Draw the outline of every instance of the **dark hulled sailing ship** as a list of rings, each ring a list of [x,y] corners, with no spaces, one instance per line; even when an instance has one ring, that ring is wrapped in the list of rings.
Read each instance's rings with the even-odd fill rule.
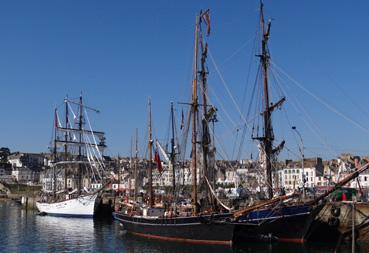
[[[260,6],[261,52],[256,56],[260,58],[261,75],[261,79],[263,94],[263,110],[260,114],[263,121],[263,134],[257,133],[252,139],[259,141],[260,156],[262,160],[262,166],[265,172],[267,195],[268,200],[235,213],[235,218],[237,226],[235,232],[236,236],[235,240],[269,240],[274,239],[280,241],[303,243],[310,228],[312,222],[323,206],[322,203],[316,202],[308,204],[296,201],[296,198],[302,197],[298,194],[294,194],[290,196],[284,196],[276,197],[273,191],[272,168],[272,163],[278,154],[283,148],[285,142],[283,141],[275,147],[273,146],[274,138],[272,123],[272,114],[274,110],[281,107],[285,101],[285,97],[274,103],[270,102],[268,70],[269,66],[270,56],[268,48],[268,43],[270,35],[271,24],[270,20],[266,25],[264,19],[263,4],[261,1]],[[293,203],[283,203],[288,200]]]
[[[261,114],[263,118],[263,134],[254,136],[253,139],[259,141],[260,149],[266,176],[267,196],[269,200],[259,202],[260,203],[235,212],[233,216],[236,224],[235,233],[235,241],[256,240],[273,240],[296,243],[304,243],[314,231],[312,231],[312,226],[317,216],[324,206],[327,198],[332,192],[348,183],[351,180],[355,179],[359,174],[368,169],[368,164],[364,166],[339,182],[327,192],[319,196],[312,199],[305,199],[305,196],[299,192],[290,195],[276,196],[273,191],[272,168],[272,163],[284,145],[284,141],[275,147],[273,147],[274,137],[272,123],[272,114],[275,109],[282,106],[285,100],[284,96],[277,103],[271,103],[269,97],[269,85],[268,72],[270,57],[268,46],[268,42],[270,35],[271,21],[265,26],[263,8],[263,4],[261,1],[260,8],[261,48],[261,53],[257,55],[260,59],[263,96],[263,110]]]
[[[197,93],[199,76],[204,88],[206,80],[206,73],[204,67],[206,56],[207,45],[203,44],[203,36],[201,28],[201,24],[208,24],[207,33],[209,33],[209,10],[202,12],[196,17],[195,38],[195,49],[194,78],[192,84],[192,100],[190,104],[191,108],[192,124],[192,161],[191,165],[192,169],[192,183],[191,208],[187,208],[186,214],[179,214],[175,194],[175,168],[173,168],[173,186],[172,207],[170,211],[171,215],[164,215],[164,210],[159,208],[154,208],[154,202],[152,184],[152,144],[153,144],[151,132],[151,108],[149,115],[149,164],[148,175],[149,183],[148,196],[149,198],[148,205],[143,208],[142,213],[136,214],[127,210],[114,213],[114,217],[119,220],[128,233],[144,237],[165,240],[189,243],[201,244],[232,245],[233,237],[234,224],[229,222],[230,213],[222,214],[212,211],[203,212],[198,202],[198,181],[197,176],[199,172],[197,156],[198,149],[197,148],[198,143],[208,143],[201,149],[207,153],[209,145],[209,138],[202,137],[200,142],[198,138],[197,120],[199,103]],[[202,168],[206,179],[210,174],[207,169],[207,154],[203,155]],[[171,160],[172,166],[175,166],[175,161],[174,140],[171,141],[172,149]],[[198,69],[199,47],[201,48],[202,58],[202,66],[200,72]],[[202,134],[208,134],[207,127],[207,120],[204,120],[202,126]],[[205,102],[203,100],[204,108],[204,113],[211,115]],[[172,131],[173,133],[174,124],[172,120]],[[210,206],[211,200],[209,200],[207,206]]]

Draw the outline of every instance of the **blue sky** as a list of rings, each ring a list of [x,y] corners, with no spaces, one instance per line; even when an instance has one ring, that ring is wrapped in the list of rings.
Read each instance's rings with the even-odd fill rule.
[[[189,100],[192,75],[194,24],[196,14],[203,8],[210,8],[212,32],[209,41],[210,53],[233,97],[229,96],[212,62],[209,57],[209,84],[215,96],[214,103],[219,109],[218,115],[220,120],[216,127],[222,158],[236,158],[240,139],[237,129],[242,123],[233,99],[246,115],[250,89],[255,79],[250,63],[257,65],[253,44],[258,25],[258,1],[172,1],[168,0],[148,1],[22,1],[0,2],[0,74],[2,118],[0,130],[0,145],[10,147],[12,151],[46,152],[51,136],[54,106],[62,103],[64,96],[77,97],[83,92],[86,103],[100,109],[102,113],[94,117],[96,128],[104,130],[107,134],[108,154],[129,155],[131,137],[138,127],[140,136],[140,146],[143,151],[147,120],[147,99],[151,96],[153,107],[154,135],[161,140],[167,135],[170,102],[185,102]],[[279,85],[287,99],[284,110],[277,111],[274,119],[276,140],[286,139],[287,149],[281,154],[281,158],[298,159],[298,139],[290,129],[290,125],[296,125],[304,140],[306,156],[320,156],[332,158],[342,152],[369,154],[369,85],[369,36],[367,12],[369,8],[368,1],[295,1],[291,0],[277,1],[265,0],[266,17],[273,19],[270,44],[274,69],[287,74],[298,83],[291,82],[283,73]],[[241,157],[250,157],[251,152],[256,156],[255,145],[246,134]],[[275,102],[279,96],[272,94],[272,98]],[[177,115],[183,107],[177,106]]]

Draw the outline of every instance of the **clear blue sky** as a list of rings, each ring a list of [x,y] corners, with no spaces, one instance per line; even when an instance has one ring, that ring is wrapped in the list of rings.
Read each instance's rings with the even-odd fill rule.
[[[138,126],[142,147],[146,132],[147,112],[147,97],[152,97],[153,109],[154,133],[157,138],[164,138],[167,134],[170,101],[183,102],[188,101],[192,76],[193,48],[193,35],[195,16],[201,8],[210,8],[212,31],[209,44],[214,59],[238,105],[246,114],[249,94],[243,95],[256,78],[251,74],[247,84],[249,64],[258,60],[253,55],[253,37],[257,31],[258,1],[214,1],[175,1],[171,0],[143,1],[24,1],[19,0],[0,2],[0,73],[2,118],[0,129],[0,146],[8,146],[13,151],[46,152],[50,140],[54,106],[61,103],[65,95],[76,97],[83,91],[86,103],[101,110],[101,114],[94,118],[96,128],[104,130],[107,134],[108,154],[129,155],[131,137]],[[286,91],[287,99],[285,107],[288,117],[286,121],[285,111],[277,111],[274,119],[277,139],[286,138],[288,149],[280,157],[295,159],[298,152],[296,138],[289,126],[295,124],[304,138],[306,156],[320,155],[329,158],[346,151],[369,155],[369,58],[368,1],[299,1],[291,0],[277,1],[265,0],[266,17],[273,19],[270,45],[273,62],[311,93],[320,98],[323,103],[292,83],[280,83]],[[219,110],[220,123],[217,128],[221,145],[230,159],[235,157],[237,141],[236,125],[240,123],[239,115],[209,58],[209,83],[217,96],[223,101],[225,110],[236,124],[232,124],[227,118],[223,110]],[[256,150],[247,133],[242,157],[249,157]],[[295,108],[304,107],[308,116]],[[309,127],[306,123],[307,117],[312,123]],[[219,107],[219,101],[214,100],[215,105]],[[274,101],[278,99],[277,95],[272,97]]]

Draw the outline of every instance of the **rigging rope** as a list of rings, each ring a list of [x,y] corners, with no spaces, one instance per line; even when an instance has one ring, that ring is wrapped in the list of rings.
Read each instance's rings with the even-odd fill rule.
[[[316,123],[307,111],[305,107],[302,105],[300,101],[293,96],[289,96],[289,100],[293,103],[290,103],[295,109],[298,112],[302,113],[306,117],[302,117],[302,119],[311,131],[320,139],[322,143],[333,156],[337,156],[337,153],[327,142],[322,136],[319,132],[321,132],[318,126]],[[271,70],[275,75],[277,78],[282,79],[278,72],[273,68],[271,68]],[[286,90],[281,87],[281,88],[286,95],[287,97],[287,94]]]
[[[339,111],[334,107],[307,89],[304,86],[289,75],[282,69],[275,64],[274,62],[270,61],[272,65],[276,68],[282,73],[298,87],[304,91],[306,93],[311,96],[320,103],[339,116],[366,132],[369,133],[369,128],[366,127],[357,122],[348,116],[347,116]]]
[[[229,211],[233,210],[232,209],[224,204],[216,195],[216,194],[213,189],[206,176],[204,176],[205,179],[208,186],[210,190],[210,191],[214,197],[222,207]]]
[[[90,159],[92,159],[94,163],[95,168],[96,167],[96,163],[95,158],[96,157],[97,162],[100,168],[104,169],[104,165],[102,161],[101,162],[96,154],[95,149],[93,148],[88,147],[87,143],[91,143],[91,141],[88,135],[85,134],[84,129],[83,131],[83,137],[85,141],[86,148],[86,152],[91,154]],[[96,168],[98,174],[101,179],[102,179],[102,177],[100,173],[99,168]],[[89,156],[86,157],[89,159]]]
[[[97,142],[96,141],[95,135],[92,129],[89,119],[86,109],[84,109],[88,125],[91,132],[91,135],[93,139],[95,146],[97,152],[99,156],[97,157],[100,158],[102,160],[103,158],[98,146]]]
[[[208,49],[209,55],[212,62],[219,77],[221,81],[221,82],[226,90],[232,101],[237,110],[240,115],[242,120],[245,122],[247,127],[249,127],[248,123],[244,117],[240,108],[236,102],[228,87],[228,86],[217,65],[210,50],[211,49]]]

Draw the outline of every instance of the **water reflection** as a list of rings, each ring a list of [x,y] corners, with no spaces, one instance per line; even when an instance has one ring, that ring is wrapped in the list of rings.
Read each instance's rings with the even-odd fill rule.
[[[125,242],[124,248],[126,253],[193,253],[202,252],[207,253],[205,252],[218,253],[233,253],[232,247],[226,246],[203,245],[178,243],[174,242],[149,239],[142,238],[134,236],[128,234],[121,236]]]
[[[41,245],[47,245],[47,247],[43,249],[49,252],[54,251],[61,252],[67,252],[72,249],[78,248],[82,248],[88,251],[92,251],[92,244],[94,240],[94,224],[92,219],[65,218],[45,216],[36,216],[35,221],[35,226]]]
[[[318,253],[334,252],[335,245],[321,245],[309,244],[303,245],[246,243],[236,245],[232,248],[225,246],[190,245],[156,240],[151,240],[124,234],[118,222],[110,221],[100,221],[89,219],[65,218],[61,218],[46,216],[37,216],[34,212],[22,210],[18,204],[10,201],[0,201],[0,252],[18,252],[23,253],[32,252],[102,252],[106,253],[113,252],[142,253],[215,253],[219,252],[226,253],[268,253],[273,252],[287,253],[298,252],[307,253],[311,252]],[[368,244],[357,245],[356,252],[369,252],[369,248]],[[351,247],[348,242],[340,248],[339,252],[351,252]]]
[[[103,221],[95,221],[91,219],[65,218],[46,216],[38,216],[35,212],[22,210],[15,202],[8,201],[0,203],[0,252],[95,252],[116,252],[123,249],[124,241],[116,237],[118,231],[118,227],[115,223]]]

